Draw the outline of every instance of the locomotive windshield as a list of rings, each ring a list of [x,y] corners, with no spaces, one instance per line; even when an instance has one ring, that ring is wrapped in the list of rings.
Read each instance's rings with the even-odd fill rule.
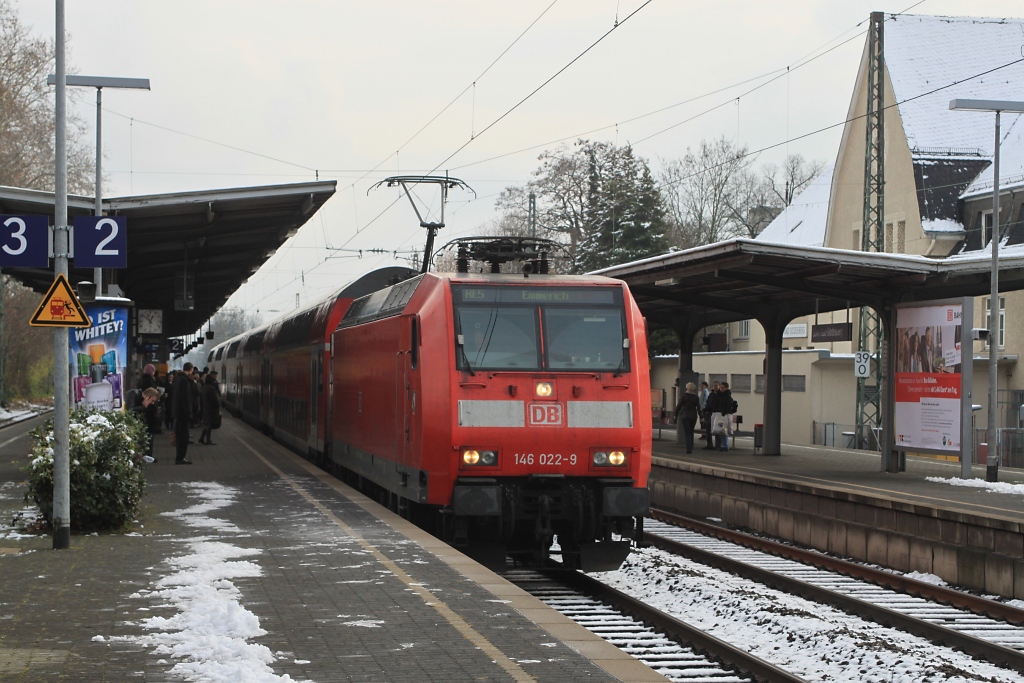
[[[518,370],[627,371],[629,367],[625,345],[626,333],[624,309],[621,289],[609,287],[489,287],[453,286],[457,342],[456,353],[458,367],[463,370]]]

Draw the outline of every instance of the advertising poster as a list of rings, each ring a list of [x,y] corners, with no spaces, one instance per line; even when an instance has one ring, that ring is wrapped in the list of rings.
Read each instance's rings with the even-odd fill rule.
[[[960,452],[963,385],[962,365],[964,349],[962,345],[963,325],[963,304],[957,303],[928,306],[906,307],[897,309],[895,349],[896,355],[895,390],[895,414],[896,448],[903,450],[916,448]],[[966,348],[968,363],[971,358],[971,344],[969,340]]]
[[[98,302],[84,306],[93,324],[90,328],[71,329],[69,338],[71,373],[72,407],[96,410],[122,409],[124,396],[124,373],[128,347],[128,307],[109,303]]]

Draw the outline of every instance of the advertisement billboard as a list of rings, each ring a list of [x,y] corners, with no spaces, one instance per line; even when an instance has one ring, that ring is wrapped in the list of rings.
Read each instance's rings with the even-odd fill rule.
[[[969,371],[972,355],[971,339],[964,340],[964,304],[959,301],[954,303],[906,306],[897,308],[895,338],[892,347],[895,353],[895,448],[902,450],[924,450],[959,453],[962,449],[963,403],[965,396],[965,363]]]
[[[128,307],[118,303],[101,301],[84,306],[92,323],[91,327],[74,329],[69,336],[69,346],[71,369],[72,407],[98,410],[122,409],[124,401],[124,380],[128,349]]]

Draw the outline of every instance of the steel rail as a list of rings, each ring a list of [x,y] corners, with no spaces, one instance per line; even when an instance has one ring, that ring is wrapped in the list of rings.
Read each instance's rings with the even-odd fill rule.
[[[923,598],[1017,625],[1024,625],[1024,610],[1000,602],[883,571],[867,566],[814,552],[674,514],[668,511],[652,509],[651,514],[653,518],[756,550],[799,562]]]
[[[644,623],[663,632],[703,654],[726,663],[763,683],[806,683],[806,679],[801,678],[678,619],[638,600],[587,575],[577,571],[544,569],[539,571],[554,580],[562,582],[595,598],[609,604]]]
[[[1024,674],[1024,653],[903,614],[893,610],[825,589],[767,570],[756,567],[647,532],[643,535],[645,542],[681,556],[804,598],[822,604],[826,604],[851,614],[925,638],[936,644],[948,646],[1000,666],[1006,666]],[[685,518],[685,525],[702,524]],[[715,533],[726,530],[716,527],[711,527]],[[661,517],[665,514],[658,511],[657,516]]]

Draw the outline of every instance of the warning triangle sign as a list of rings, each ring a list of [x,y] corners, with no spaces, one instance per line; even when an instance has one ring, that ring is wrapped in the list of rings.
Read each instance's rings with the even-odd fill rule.
[[[29,322],[30,326],[89,327],[93,326],[84,308],[74,293],[64,275],[58,274],[56,279],[51,286],[44,297],[42,302]]]

